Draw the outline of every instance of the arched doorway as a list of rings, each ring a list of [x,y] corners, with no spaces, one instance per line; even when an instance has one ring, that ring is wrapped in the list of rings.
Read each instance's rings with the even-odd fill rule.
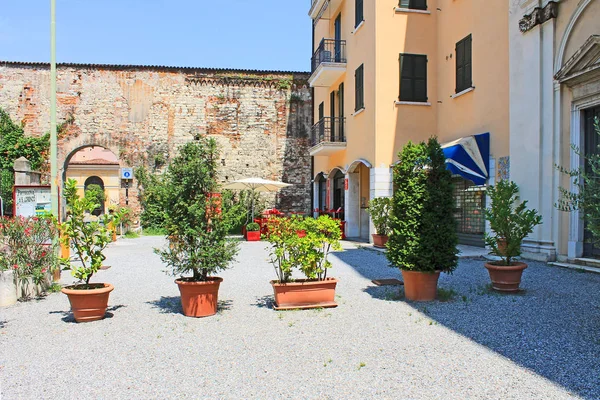
[[[66,159],[63,172],[63,180],[72,179],[77,181],[78,192],[80,196],[84,196],[91,188],[100,189],[104,195],[98,198],[98,202],[101,203],[100,207],[93,211],[92,214],[97,216],[106,213],[111,205],[113,206],[120,205],[121,193],[120,163],[117,156],[110,150],[101,146],[86,146],[75,149]]]
[[[94,210],[91,214],[98,216],[105,213],[105,203],[106,197],[104,185],[104,181],[100,177],[96,176],[90,176],[85,180],[84,187],[84,193],[87,197],[90,192],[95,192],[92,196],[96,198],[98,203],[99,203],[99,207]]]

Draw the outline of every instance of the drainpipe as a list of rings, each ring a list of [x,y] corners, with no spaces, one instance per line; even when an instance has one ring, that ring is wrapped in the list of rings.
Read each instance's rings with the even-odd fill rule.
[[[52,214],[56,217],[58,217],[58,176],[57,153],[57,135],[56,112],[56,27],[56,0],[51,0],[51,48],[50,77],[50,93],[51,97],[50,106],[51,133],[50,140],[51,184],[51,206]]]
[[[313,214],[313,210],[315,209],[314,198],[314,175],[315,177],[314,168],[314,156],[311,156],[311,174],[309,182],[310,182],[311,206],[309,214]],[[310,119],[311,123],[311,132],[309,132],[309,139],[312,132],[312,126],[314,122],[314,112],[315,106],[314,97],[315,91],[313,86],[311,89],[311,115]],[[311,20],[312,29],[311,50],[311,60],[314,53],[315,26],[314,21]],[[312,74],[312,60],[310,70]]]

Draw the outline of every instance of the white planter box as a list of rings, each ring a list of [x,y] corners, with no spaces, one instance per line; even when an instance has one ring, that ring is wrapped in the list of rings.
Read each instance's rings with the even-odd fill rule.
[[[0,307],[5,306],[9,306],[16,303],[18,298],[17,295],[17,288],[15,282],[14,275],[13,271],[8,270],[0,272]]]

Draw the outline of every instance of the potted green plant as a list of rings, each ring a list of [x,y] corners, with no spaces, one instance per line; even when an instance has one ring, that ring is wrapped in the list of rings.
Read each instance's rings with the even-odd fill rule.
[[[524,238],[532,232],[534,228],[542,222],[542,218],[535,209],[531,210],[527,209],[527,201],[520,202],[518,194],[519,190],[516,183],[506,180],[500,180],[496,186],[491,186],[486,190],[491,202],[490,206],[485,212],[485,218],[489,222],[492,235],[486,233],[485,242],[491,249],[491,253],[501,257],[500,261],[484,263],[492,282],[492,286],[495,290],[507,292],[514,292],[519,290],[523,270],[527,268],[527,264],[513,260],[521,254],[521,245]]]
[[[431,138],[427,143],[423,142],[416,144],[408,142],[399,155],[399,162],[394,168],[394,182],[397,187],[393,199],[390,237],[387,246],[386,256],[392,265],[401,269],[404,282],[405,295],[408,300],[419,301],[430,301],[435,299],[437,292],[437,283],[441,272],[452,273],[458,265],[456,224],[453,215],[454,199],[451,172],[445,167],[445,158],[437,139]]]
[[[277,279],[271,281],[274,292],[275,304],[275,309],[316,308],[323,307],[336,307],[335,298],[335,290],[338,280],[327,276],[331,263],[328,258],[330,251],[341,249],[340,241],[341,235],[338,222],[328,216],[322,216],[316,219],[294,216],[290,218],[275,218],[269,221],[267,225],[269,233],[267,239],[271,245],[271,261],[275,268]],[[293,270],[298,270],[304,275],[306,279],[293,279]],[[304,231],[304,235],[299,235],[297,231]]]
[[[175,281],[180,290],[183,312],[186,316],[199,317],[214,315],[217,311],[219,286],[223,279],[215,275],[220,271],[226,269],[236,256],[238,248],[237,241],[227,236],[235,220],[234,216],[238,211],[223,204],[219,196],[213,195],[218,191],[217,174],[217,162],[219,155],[215,140],[202,137],[196,141],[185,144],[180,150],[180,154],[171,160],[164,178],[165,187],[163,191],[164,227],[170,244],[166,249],[154,249],[170,269],[170,273],[178,278]]]
[[[105,283],[91,283],[91,278],[100,268],[105,258],[103,251],[111,241],[111,235],[106,226],[108,219],[105,215],[98,220],[88,220],[89,214],[98,208],[99,204],[90,196],[79,197],[77,189],[77,182],[73,179],[69,179],[65,185],[64,193],[67,205],[66,219],[59,227],[62,235],[60,240],[65,244],[70,243],[79,261],[72,264],[69,259],[61,259],[62,263],[70,267],[73,276],[78,279],[81,283],[63,288],[62,292],[68,296],[76,322],[88,322],[103,319],[108,305],[109,295],[114,288],[113,284]]]
[[[387,242],[389,238],[390,222],[390,215],[392,207],[392,198],[386,197],[373,198],[369,203],[368,210],[377,233],[372,235],[374,247],[385,248]]]
[[[259,224],[255,222],[251,222],[246,225],[246,240],[249,241],[260,241],[261,235],[260,230],[260,226]]]

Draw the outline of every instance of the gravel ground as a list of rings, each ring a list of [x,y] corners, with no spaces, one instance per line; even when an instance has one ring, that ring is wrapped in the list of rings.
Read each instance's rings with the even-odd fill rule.
[[[138,239],[122,239],[107,250],[109,270],[100,272],[94,280],[114,283],[107,319],[87,324],[74,324],[67,299],[62,293],[0,309],[0,399],[10,399],[173,398],[342,399],[393,398],[414,399],[527,399],[600,398],[600,316],[599,299],[600,275],[559,269],[532,262],[524,275],[523,292],[517,295],[499,295],[488,290],[489,278],[481,260],[462,259],[458,270],[452,276],[442,275],[440,287],[455,294],[451,301],[422,304],[405,302],[398,289],[371,285],[371,278],[401,277],[399,271],[389,268],[383,254],[349,245],[334,257],[332,275],[338,277],[338,309],[275,312],[271,307],[272,291],[269,282],[275,275],[268,262],[264,243],[243,243],[235,268],[223,272],[218,315],[198,320],[181,315],[178,289],[151,248],[164,244],[162,238],[146,237]],[[68,272],[63,272],[63,284],[73,281]]]

